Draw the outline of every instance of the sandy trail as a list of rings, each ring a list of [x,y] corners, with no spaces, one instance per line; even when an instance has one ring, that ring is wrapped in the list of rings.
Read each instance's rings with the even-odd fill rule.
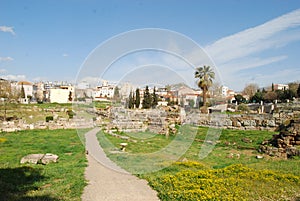
[[[86,148],[88,151],[87,160],[88,158],[88,166],[85,172],[86,179],[88,180],[88,184],[85,188],[82,197],[82,201],[116,201],[120,200],[125,201],[158,201],[157,193],[148,186],[147,181],[138,178],[130,174],[123,169],[119,167],[108,158],[105,154],[103,150],[99,145],[96,134],[100,129],[96,128],[86,133]]]

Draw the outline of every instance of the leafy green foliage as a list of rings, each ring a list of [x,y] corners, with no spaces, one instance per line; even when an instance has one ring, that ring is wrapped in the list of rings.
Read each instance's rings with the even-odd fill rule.
[[[199,78],[198,79],[197,83],[199,88],[200,88],[204,91],[202,93],[203,95],[203,106],[207,105],[206,104],[207,93],[210,86],[212,86],[213,80],[215,78],[215,74],[210,66],[205,66],[196,68],[195,74],[195,78]]]
[[[157,96],[155,87],[154,87],[152,96],[152,100],[151,104],[152,108],[155,108],[158,104],[158,96]]]
[[[140,92],[139,88],[137,88],[135,94],[136,92],[135,99],[135,107],[138,108],[140,107]]]
[[[240,200],[259,200],[263,199],[281,200],[283,195],[292,198],[297,196],[300,189],[300,177],[288,174],[281,174],[268,170],[262,170],[258,171],[239,164],[220,169],[203,169],[200,163],[197,169],[191,170],[190,166],[195,167],[195,162],[187,162],[182,163],[188,167],[173,174],[166,174],[154,179],[150,178],[150,184],[154,189],[158,191],[161,200]]]
[[[147,109],[151,108],[152,104],[152,97],[149,91],[149,87],[147,85],[144,93],[144,98],[142,102],[142,107],[143,109]]]
[[[53,121],[54,117],[53,119],[53,116],[46,116],[45,122],[46,120],[46,122]]]
[[[242,103],[246,103],[246,99],[240,94],[235,95],[234,97],[238,104]]]
[[[243,104],[238,105],[238,108],[236,108],[240,111],[248,112],[249,110],[249,108],[247,104],[241,103]]]

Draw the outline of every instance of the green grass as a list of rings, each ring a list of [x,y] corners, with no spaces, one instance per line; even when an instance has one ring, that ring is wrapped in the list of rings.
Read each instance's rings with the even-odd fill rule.
[[[274,158],[266,156],[262,159],[256,159],[256,155],[262,154],[257,151],[260,144],[263,140],[270,139],[275,132],[264,131],[238,130],[220,130],[202,127],[181,127],[179,134],[189,136],[181,139],[174,136],[167,138],[161,135],[153,135],[150,133],[122,133],[122,134],[138,141],[136,142],[128,142],[123,140],[101,132],[98,135],[99,142],[109,157],[122,167],[149,181],[150,185],[158,192],[159,196],[162,200],[295,200],[299,199],[300,193],[300,162],[299,158],[288,160]],[[156,154],[165,147],[169,145],[174,141],[178,140],[177,149],[181,149],[181,145],[186,146],[191,137],[192,142],[188,149],[177,161],[185,160],[189,162],[178,162],[165,153]],[[199,154],[206,138],[208,132],[215,134],[221,133],[220,137],[211,152],[203,159],[199,159]],[[112,152],[118,150],[120,142],[127,142],[126,153]],[[154,156],[160,159],[153,160],[145,158],[150,156]],[[207,174],[212,175],[202,179],[198,179]],[[135,167],[140,166],[145,170],[144,172]],[[132,157],[143,155],[143,153],[146,157]],[[226,174],[222,174],[225,170]],[[228,189],[224,188],[228,185]],[[190,132],[197,135],[190,134]]]
[[[9,103],[5,106],[2,104],[0,104],[0,116],[4,116],[4,112],[6,107],[6,113],[7,118],[12,117],[16,117],[20,119],[22,119],[26,121],[26,123],[35,123],[39,121],[45,121],[46,116],[53,116],[51,109],[56,109],[60,110],[62,109],[66,110],[68,109],[72,109],[72,104],[70,103],[63,104],[53,103],[33,104],[21,104]],[[63,111],[58,111],[60,112],[55,112],[56,115],[63,118],[68,118],[68,117],[67,113]]]
[[[85,185],[84,172],[87,162],[85,156],[85,150],[75,130],[35,130],[31,131],[25,131],[13,133],[0,133],[0,156],[0,190],[1,200],[80,200],[83,189]],[[58,163],[53,163],[46,165],[40,165],[20,164],[20,160],[23,156],[34,153],[51,153],[56,154],[60,157]]]

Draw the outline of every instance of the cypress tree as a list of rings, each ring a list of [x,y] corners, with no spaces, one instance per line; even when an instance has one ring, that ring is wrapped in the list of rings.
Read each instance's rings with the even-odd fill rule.
[[[300,99],[300,83],[297,90],[297,95]]]
[[[21,98],[25,98],[25,92],[23,84],[22,83],[21,92]]]
[[[147,109],[149,109],[151,106],[152,101],[151,94],[150,94],[148,86],[147,85],[144,93],[144,98],[142,102],[142,108]]]
[[[138,87],[136,90],[135,104],[135,107],[138,108],[139,108],[140,104],[140,92]]]
[[[152,103],[151,104],[152,108],[155,108],[158,104],[158,99],[155,88],[154,86],[152,97]]]

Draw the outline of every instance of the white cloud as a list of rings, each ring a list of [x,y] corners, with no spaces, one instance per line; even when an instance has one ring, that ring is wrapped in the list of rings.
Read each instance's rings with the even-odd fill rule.
[[[0,61],[13,61],[14,59],[10,57],[0,57]]]
[[[221,64],[239,58],[271,48],[276,47],[289,42],[300,39],[300,35],[295,36],[294,34],[290,35],[283,35],[279,36],[276,34],[282,34],[283,31],[300,26],[300,9],[294,11],[274,19],[263,24],[243,31],[221,39],[210,45],[205,48],[211,56],[216,62]]]
[[[296,79],[294,72],[294,69],[285,68],[285,72],[277,70],[271,69],[267,75],[260,67],[265,66],[288,59],[289,54],[283,53],[284,55],[271,56],[272,50],[281,48],[293,42],[300,40],[300,32],[299,28],[300,24],[300,9],[298,9],[269,21],[256,27],[250,28],[232,35],[220,39],[212,44],[205,47],[206,50],[216,64],[219,70],[223,80],[227,85],[240,90],[246,83],[255,81],[259,84],[265,84],[268,82],[278,80],[278,81],[286,79],[287,81],[292,81],[292,77]],[[268,51],[268,57],[264,57],[262,53]],[[249,68],[256,71],[250,71],[254,74],[249,74]],[[280,74],[281,79],[277,78]],[[243,76],[240,72],[244,72]]]
[[[238,60],[234,62],[230,62],[226,64],[223,64],[222,67],[223,68],[227,69],[227,71],[232,72],[230,73],[235,72],[247,69],[254,68],[270,64],[272,63],[281,61],[287,59],[288,57],[287,55],[284,55],[280,56],[265,58],[257,58],[259,57],[253,58],[244,58],[240,60]]]
[[[4,78],[2,79],[17,81],[26,80],[26,76],[24,75],[5,75],[1,77]]]
[[[70,55],[66,53],[65,53],[61,55],[64,57],[68,57]]]
[[[0,26],[0,31],[5,32],[11,33],[12,35],[16,35],[14,31],[14,28],[12,27],[4,26]]]

